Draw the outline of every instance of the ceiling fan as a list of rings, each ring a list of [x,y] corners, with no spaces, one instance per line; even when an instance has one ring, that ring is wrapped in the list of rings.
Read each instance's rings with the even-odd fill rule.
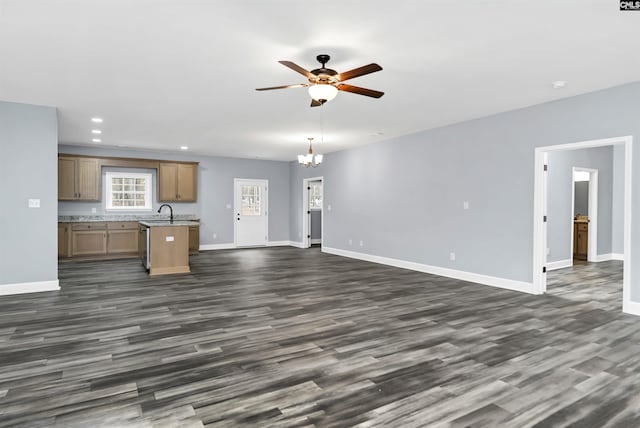
[[[343,83],[344,81],[382,70],[378,64],[373,63],[344,72],[340,73],[332,69],[326,67],[326,63],[330,60],[330,56],[326,54],[320,54],[316,58],[322,67],[309,71],[290,61],[279,61],[279,63],[305,76],[310,81],[307,83],[261,88],[255,89],[258,91],[303,87],[307,87],[310,95],[312,98],[311,107],[319,106],[333,99],[339,91],[349,92],[375,98],[379,98],[383,96],[384,92],[355,86]]]

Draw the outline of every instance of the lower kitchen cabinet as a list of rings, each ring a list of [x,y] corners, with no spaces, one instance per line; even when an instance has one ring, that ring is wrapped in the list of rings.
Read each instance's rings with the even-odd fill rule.
[[[107,231],[106,230],[72,230],[72,257],[80,256],[107,255]]]
[[[130,253],[133,255],[137,254],[138,250],[138,239],[139,237],[138,222],[111,222],[107,224],[107,254],[123,254]]]
[[[189,253],[192,254],[197,254],[199,251],[199,226],[190,226],[189,229]]]
[[[64,258],[70,256],[70,224],[66,223],[58,223],[58,257]]]

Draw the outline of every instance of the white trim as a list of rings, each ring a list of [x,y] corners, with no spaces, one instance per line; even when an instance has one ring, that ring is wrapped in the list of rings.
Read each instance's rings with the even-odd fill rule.
[[[59,284],[59,280],[55,280],[34,282],[17,283],[9,284],[0,284],[0,296],[5,295],[11,295],[29,293],[37,292],[56,291],[60,290]]]
[[[624,239],[623,270],[623,295],[622,300],[623,312],[633,313],[628,308],[636,308],[630,300],[632,279],[630,266],[631,256],[631,229],[632,207],[631,201],[632,171],[632,154],[633,136],[623,136],[619,137],[540,147],[535,147],[534,184],[533,260],[533,283],[535,294],[546,293],[546,275],[541,271],[546,262],[546,251],[545,244],[546,234],[543,224],[544,207],[546,187],[544,184],[543,159],[551,151],[580,149],[616,145],[625,145],[624,204],[624,229],[623,233]]]
[[[505,289],[527,293],[534,294],[533,284],[525,282],[496,277],[456,270],[413,262],[362,253],[327,247],[323,247],[322,252],[335,255],[357,259],[426,273],[450,278],[482,284]]]
[[[623,254],[615,253],[609,253],[605,254],[601,254],[597,255],[594,261],[597,262],[610,261],[615,260],[622,261],[624,260],[624,256]]]
[[[235,249],[236,247],[234,243],[225,243],[223,244],[210,244],[200,245],[199,250],[200,251],[218,250]]]
[[[322,241],[321,238],[312,238],[311,241],[312,246],[314,244],[321,244]]]
[[[636,302],[632,301],[628,300],[630,301],[623,301],[623,312],[629,314],[633,315],[640,316],[640,302]]]
[[[611,257],[610,260],[624,261],[624,254],[618,253],[611,253]]]
[[[105,174],[106,187],[105,192],[105,210],[118,212],[125,211],[133,211],[137,212],[146,211],[152,211],[153,199],[152,185],[153,177],[151,173],[128,172],[120,171],[106,171]],[[141,207],[131,206],[125,206],[121,207],[113,206],[112,194],[113,195],[112,185],[113,187],[112,178],[145,178],[145,189],[144,193],[145,197],[145,206]]]
[[[287,246],[291,246],[291,241],[268,241],[266,245],[268,247]]]
[[[308,247],[305,247],[303,242],[295,241],[288,241],[290,242],[290,246],[302,249],[306,248]]]
[[[572,259],[567,259],[565,260],[561,260],[553,262],[547,263],[547,271],[549,271],[566,268],[566,267],[570,267],[574,264],[573,263]]]

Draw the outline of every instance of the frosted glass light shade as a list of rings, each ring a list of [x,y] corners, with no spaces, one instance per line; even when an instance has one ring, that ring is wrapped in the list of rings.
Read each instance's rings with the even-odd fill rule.
[[[304,164],[305,160],[305,155],[299,155],[297,156],[299,164]]]
[[[322,154],[319,154],[315,155],[315,163],[318,164],[322,163],[323,159],[323,155]]]
[[[330,101],[336,97],[338,90],[335,86],[328,84],[315,84],[308,87],[309,94],[314,100],[319,101],[323,100]]]

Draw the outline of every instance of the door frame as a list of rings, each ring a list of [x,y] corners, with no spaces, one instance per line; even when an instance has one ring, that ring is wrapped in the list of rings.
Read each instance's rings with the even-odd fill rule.
[[[587,262],[598,262],[597,251],[598,210],[598,169],[579,167],[572,167],[572,192],[571,203],[570,236],[570,254],[571,266],[573,266],[574,223],[573,218],[575,215],[575,184],[574,177],[576,171],[589,172],[588,209],[587,215],[589,219],[588,228],[588,241]]]
[[[319,176],[320,177],[304,178],[302,189],[303,194],[302,205],[302,239],[301,248],[311,248],[311,238],[309,237],[310,233],[309,228],[310,224],[308,215],[309,207],[308,188],[310,183],[316,181],[321,181],[323,194],[322,201],[321,228],[321,245],[324,245],[324,217],[325,185],[323,177]]]
[[[633,136],[622,136],[618,137],[539,147],[535,147],[534,172],[534,201],[533,242],[533,294],[543,294],[547,291],[546,270],[547,259],[546,250],[547,227],[543,217],[547,214],[546,210],[547,188],[545,167],[548,153],[554,151],[580,149],[607,146],[624,145],[624,213],[623,230],[624,240],[623,271],[623,312],[637,314],[635,309],[639,305],[630,301],[631,272],[630,265],[631,255],[631,240],[630,233],[631,229],[632,207],[631,201],[632,191],[632,156]]]
[[[268,179],[239,178],[234,178],[233,197],[234,202],[233,205],[234,209],[233,212],[237,213],[239,209],[237,205],[238,200],[236,192],[237,192],[237,185],[239,181],[244,181],[261,182],[264,184],[265,192],[264,204],[265,218],[265,246],[267,246],[269,241],[269,227],[268,204],[269,199],[268,195],[269,190]],[[238,222],[236,219],[236,214],[233,214],[234,232],[234,247],[239,248],[246,248],[243,246],[239,247],[237,243],[237,228]]]

